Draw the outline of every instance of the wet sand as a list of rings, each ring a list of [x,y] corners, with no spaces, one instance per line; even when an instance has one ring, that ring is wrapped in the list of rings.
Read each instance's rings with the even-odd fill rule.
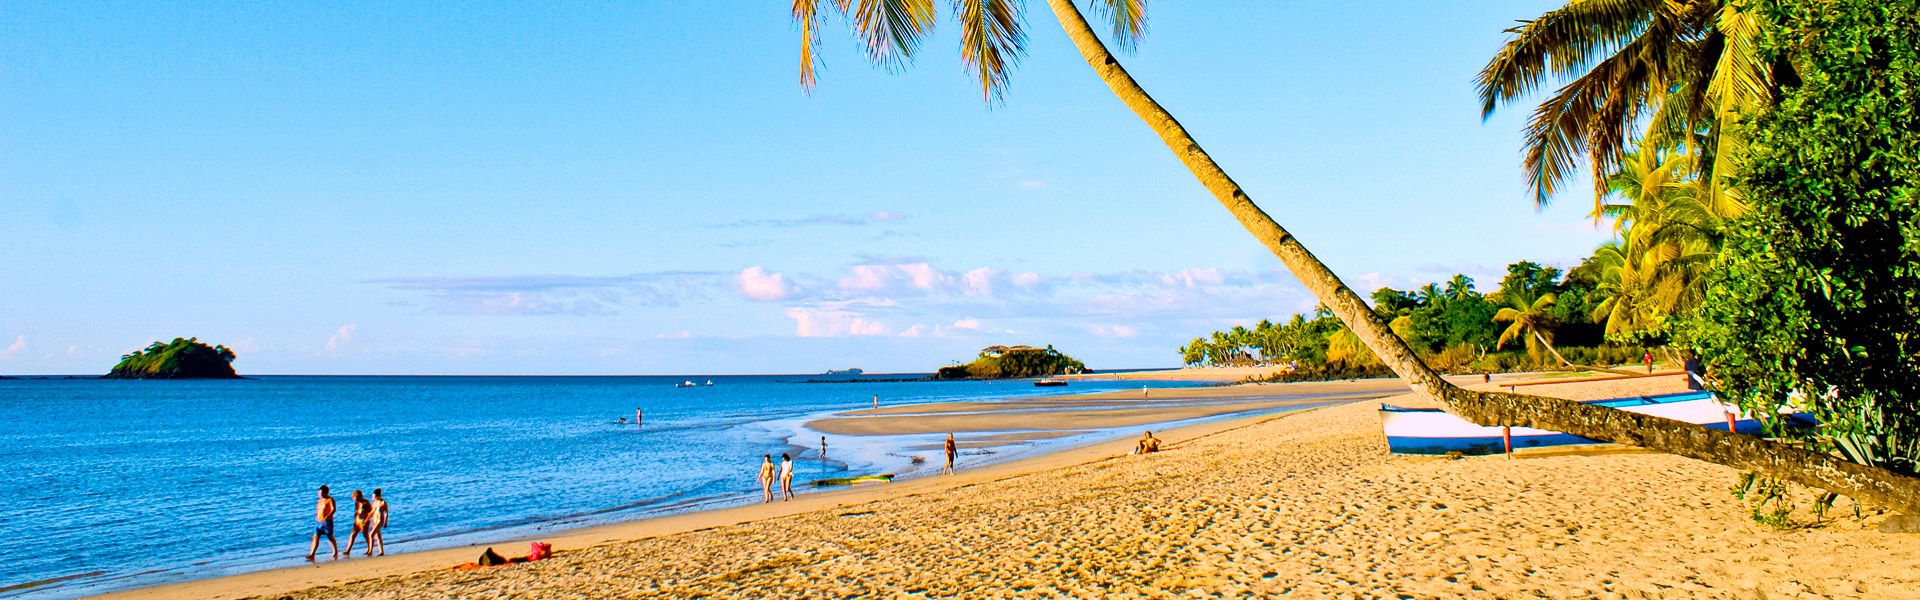
[[[1387,455],[1373,402],[1358,402],[1300,412],[1229,420],[1164,432],[1168,452],[1127,457],[1128,439],[967,472],[803,497],[801,501],[671,517],[601,528],[551,540],[564,553],[549,561],[477,571],[446,570],[479,552],[466,548],[271,572],[136,591],[133,596],[181,598],[289,595],[294,598],[777,597],[1044,595],[1071,597],[1160,597],[1172,595],[1397,597],[1831,597],[1920,598],[1920,545],[1913,534],[1882,534],[1873,529],[1886,515],[1868,506],[1857,518],[1844,500],[1817,526],[1807,514],[1795,515],[1804,527],[1784,531],[1756,525],[1728,490],[1737,473],[1724,467],[1656,453],[1607,451],[1458,459]],[[1684,385],[1678,376],[1534,385],[1528,392],[1580,399],[1666,392]],[[1385,401],[1414,406],[1423,400],[1405,394]],[[497,546],[518,555],[525,544]]]

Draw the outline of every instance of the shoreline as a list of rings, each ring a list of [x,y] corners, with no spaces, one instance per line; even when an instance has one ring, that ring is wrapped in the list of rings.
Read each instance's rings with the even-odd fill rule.
[[[527,543],[544,540],[562,552],[615,542],[645,539],[829,509],[846,505],[950,489],[1065,467],[1124,453],[1132,448],[1133,439],[1125,437],[1045,448],[970,468],[950,477],[915,472],[890,484],[815,491],[811,485],[793,501],[703,508],[563,530],[551,535],[530,535],[521,530],[502,530],[511,534],[487,539],[483,531],[472,534],[482,539],[465,545],[281,567],[105,592],[103,598],[237,598],[266,595],[385,576],[445,568],[473,560],[487,546],[509,556],[524,554]],[[1314,406],[1294,408],[1284,401],[1198,415],[1182,412],[1182,398],[1204,400],[1283,395],[1292,390],[1318,390],[1351,386],[1343,382],[1308,382],[1292,384],[1154,389],[1163,396],[1152,398],[1177,417],[1149,421],[1155,423],[1197,421],[1155,433],[1168,441],[1317,409],[1328,400],[1315,397],[1303,402]],[[1135,391],[1051,395],[994,400],[974,400],[882,407],[880,415],[961,404],[977,407],[1015,407],[1033,403],[1113,406],[1113,401],[1132,399]],[[963,448],[1010,446],[1044,437],[1063,437],[1111,431],[1126,425],[1095,428],[1064,428],[1035,435],[1009,434],[1010,427],[978,431],[981,435]],[[1365,398],[1377,398],[1406,389],[1402,384],[1377,380]],[[907,438],[912,432],[882,432],[867,435]],[[846,414],[873,413],[872,408],[832,413],[834,419]],[[801,421],[808,430],[815,420]],[[1384,392],[1372,392],[1379,387],[1394,388]],[[1365,401],[1348,397],[1340,402]]]
[[[742,524],[1005,480],[1072,466],[1114,459],[1132,449],[1133,439],[1117,439],[997,462],[949,476],[929,475],[902,479],[892,483],[799,494],[794,500],[702,510],[585,527],[550,536],[520,536],[450,548],[431,549],[370,558],[354,558],[108,592],[100,598],[190,599],[199,598],[214,599],[264,596],[425,571],[444,570],[476,558],[483,548],[491,547],[507,556],[522,555],[530,541],[544,541],[563,554],[610,543],[633,541]],[[1318,407],[1271,414],[1250,415],[1179,427],[1158,433],[1169,447],[1214,434],[1324,408]]]

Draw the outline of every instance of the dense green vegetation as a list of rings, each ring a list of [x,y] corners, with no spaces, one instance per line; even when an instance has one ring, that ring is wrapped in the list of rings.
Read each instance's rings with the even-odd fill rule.
[[[230,364],[237,356],[226,346],[210,346],[193,338],[176,338],[170,342],[155,342],[143,350],[136,350],[126,356],[104,377],[120,379],[165,379],[232,378],[238,377]]]
[[[1604,190],[1595,217],[1613,217],[1618,239],[1598,249],[1588,264],[1596,269],[1602,301],[1593,316],[1609,340],[1663,346],[1701,359],[1707,386],[1758,415],[1788,408],[1813,412],[1822,424],[1812,429],[1786,429],[1776,420],[1770,432],[1814,450],[1899,473],[1920,475],[1920,350],[1910,346],[1920,335],[1920,48],[1920,3],[1913,0],[1680,0],[1637,3],[1574,2],[1527,23],[1481,75],[1487,111],[1534,88],[1543,72],[1579,77],[1536,111],[1526,164],[1542,203],[1571,169],[1567,157],[1586,152]],[[1756,518],[1782,524],[1788,509],[1779,476],[1748,474],[1739,488],[1756,500]]]
[[[1715,388],[1762,415],[1802,400],[1823,422],[1819,432],[1786,432],[1821,447],[1836,449],[1852,460],[1910,474],[1920,473],[1920,303],[1920,45],[1920,2],[1782,0],[1768,4],[1767,18],[1782,25],[1766,37],[1769,53],[1791,63],[1797,81],[1783,87],[1778,105],[1756,121],[1743,189],[1755,210],[1731,223],[1703,304],[1680,333],[1708,366]]]
[[[942,380],[967,379],[1001,379],[1043,377],[1064,374],[1088,372],[1083,363],[1054,349],[1050,344],[1046,348],[992,346],[982,350],[976,359],[966,364],[940,368],[934,378]]]
[[[1636,362],[1643,352],[1638,345],[1608,344],[1601,339],[1602,325],[1593,318],[1607,299],[1598,277],[1599,267],[1590,262],[1564,275],[1556,268],[1524,261],[1510,265],[1498,289],[1487,295],[1476,291],[1474,279],[1463,275],[1408,291],[1382,287],[1371,295],[1373,308],[1430,366],[1449,373],[1482,373],[1526,369],[1562,368],[1571,364],[1604,365]],[[1187,365],[1228,366],[1289,365],[1293,371],[1272,378],[1278,380],[1306,380],[1388,376],[1392,373],[1335,317],[1323,309],[1310,316],[1297,314],[1281,324],[1263,320],[1251,328],[1239,326],[1194,340],[1178,349]]]

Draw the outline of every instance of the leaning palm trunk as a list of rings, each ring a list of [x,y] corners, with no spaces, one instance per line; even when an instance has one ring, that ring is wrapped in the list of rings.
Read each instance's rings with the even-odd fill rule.
[[[1508,393],[1471,391],[1452,385],[1422,361],[1358,295],[1258,206],[1206,153],[1169,112],[1152,99],[1113,57],[1071,0],[1048,0],[1050,7],[1085,60],[1126,106],[1147,123],[1221,204],[1371,349],[1382,361],[1414,389],[1442,401],[1449,412],[1482,426],[1521,426],[1560,431],[1599,440],[1628,444],[1752,471],[1843,494],[1863,502],[1920,512],[1920,480],[1865,466],[1828,455],[1702,426],[1560,399]]]

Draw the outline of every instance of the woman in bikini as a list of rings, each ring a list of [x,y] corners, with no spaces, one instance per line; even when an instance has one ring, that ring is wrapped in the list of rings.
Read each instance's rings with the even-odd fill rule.
[[[378,549],[378,555],[384,555],[384,526],[388,520],[388,505],[383,497],[381,488],[376,488],[372,493],[372,501],[370,505],[370,517],[367,535],[368,545],[365,556],[374,556],[376,545]]]
[[[794,474],[794,462],[789,454],[784,453],[780,467],[780,476],[781,491],[783,500],[790,500],[794,497],[794,493],[792,489],[792,481]]]
[[[769,503],[773,501],[773,494],[772,487],[774,483],[776,474],[776,467],[771,458],[769,453],[763,456],[763,462],[758,477],[758,481],[763,489],[763,503]]]
[[[367,537],[368,526],[372,512],[372,505],[365,497],[361,490],[355,490],[351,493],[354,504],[354,525],[349,537],[349,542],[345,552],[347,556],[351,556],[356,540]],[[372,542],[368,537],[369,546]]]

